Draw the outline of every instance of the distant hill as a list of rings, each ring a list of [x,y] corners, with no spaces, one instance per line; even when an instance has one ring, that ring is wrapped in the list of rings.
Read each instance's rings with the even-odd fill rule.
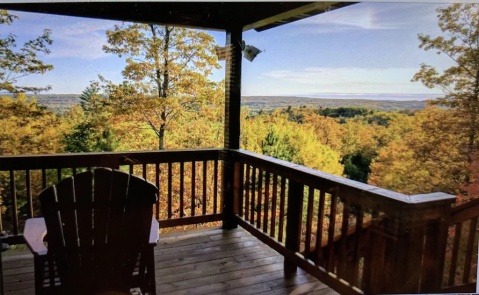
[[[267,111],[278,108],[285,108],[289,106],[294,107],[300,107],[304,106],[317,108],[322,107],[344,107],[348,106],[361,107],[383,111],[397,111],[407,109],[415,110],[422,109],[426,106],[426,101],[422,100],[409,100],[405,101],[393,100],[352,99],[342,99],[320,98],[285,96],[242,96],[242,105],[247,106],[253,111],[258,111],[260,110]]]
[[[37,94],[39,95],[34,95],[37,99],[38,102],[44,105],[48,108],[58,113],[61,113],[68,110],[74,106],[80,103],[79,94]]]
[[[376,110],[387,111],[395,111],[407,109],[415,110],[422,109],[426,106],[426,102],[419,100],[410,100],[406,101],[392,100],[355,99],[312,98],[308,97],[281,96],[242,96],[242,105],[249,107],[250,111],[257,112],[261,110],[268,111],[278,108],[285,108],[289,106],[294,107],[299,107],[304,106],[317,108],[322,107],[339,107],[350,106],[363,107]],[[80,102],[79,94],[42,94],[35,96],[40,103],[57,112],[64,112]]]

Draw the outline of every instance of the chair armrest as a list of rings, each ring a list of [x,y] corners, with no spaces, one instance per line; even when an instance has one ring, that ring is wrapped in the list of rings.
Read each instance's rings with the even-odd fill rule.
[[[157,220],[153,217],[151,226],[149,244],[151,245],[155,245],[158,243],[159,239],[159,224]]]
[[[47,232],[46,226],[44,218],[31,218],[26,220],[24,232],[24,237],[28,246],[34,255],[36,256],[47,255],[47,249],[44,244],[43,240]]]

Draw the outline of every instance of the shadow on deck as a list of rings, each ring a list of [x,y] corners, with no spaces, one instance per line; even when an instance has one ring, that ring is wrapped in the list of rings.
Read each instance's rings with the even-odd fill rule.
[[[222,230],[219,226],[201,229],[160,234],[160,241],[155,251],[157,289],[159,294],[309,294],[336,295],[337,293],[301,269],[295,275],[285,276],[283,268],[283,257],[241,228],[230,230]],[[9,250],[4,255],[4,268],[5,290],[7,295],[29,295],[34,294],[33,256],[26,250]]]

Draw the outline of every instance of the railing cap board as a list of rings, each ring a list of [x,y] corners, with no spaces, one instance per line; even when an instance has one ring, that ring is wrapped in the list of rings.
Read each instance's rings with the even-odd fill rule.
[[[245,150],[240,149],[238,150],[230,150],[235,152],[240,156],[244,156],[258,160],[273,163],[277,165],[283,170],[293,170],[290,172],[300,172],[332,182],[348,188],[383,197],[396,201],[397,201],[407,204],[421,204],[440,201],[454,201],[456,197],[448,194],[438,192],[429,194],[409,195],[404,194],[366,184],[342,177],[323,172],[300,165],[277,159],[272,157],[259,154]]]
[[[457,196],[441,192],[432,192],[434,193],[423,194],[411,195],[410,197],[411,203],[418,204],[432,202],[442,201],[446,201],[448,200],[452,202],[455,201],[456,197]]]
[[[121,165],[137,164],[163,162],[161,163],[184,161],[214,160],[218,158],[219,152],[223,149],[214,148],[210,149],[196,149],[174,150],[141,151],[127,152],[112,152],[90,153],[75,153],[53,154],[20,155],[4,156],[0,156],[0,171],[35,169],[49,169],[96,166],[99,167],[103,166],[106,167]]]

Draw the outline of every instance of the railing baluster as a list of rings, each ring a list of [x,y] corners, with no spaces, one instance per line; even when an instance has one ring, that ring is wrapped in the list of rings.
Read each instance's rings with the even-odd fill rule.
[[[72,174],[74,177],[77,173],[76,167],[73,167],[72,170]]]
[[[12,217],[13,229],[14,235],[18,235],[18,213],[17,202],[16,193],[15,176],[15,172],[14,170],[10,170],[10,186],[11,192],[12,212]]]
[[[288,196],[287,221],[286,228],[286,238],[285,247],[290,250],[294,252],[300,252],[301,234],[301,228],[303,207],[304,189],[304,185],[291,180],[289,181]],[[293,262],[285,259],[284,263],[284,267],[285,271],[290,272],[297,272],[297,265]]]
[[[31,187],[31,178],[30,171],[28,168],[26,171],[26,189],[27,197],[28,213],[27,217],[32,218],[33,216],[33,205]]]
[[[147,180],[147,164],[145,163],[143,163],[142,168],[142,175],[145,180]]]
[[[251,214],[250,223],[254,225],[255,215],[255,201],[256,183],[256,168],[254,167],[252,167],[252,181],[251,200]]]
[[[353,255],[353,259],[352,276],[351,283],[356,286],[360,288],[360,282],[358,282],[358,277],[360,265],[360,260],[359,253],[363,235],[362,232],[363,231],[362,224],[363,226],[364,213],[363,209],[360,207],[358,207],[356,223],[355,241]],[[363,268],[364,270],[364,265]]]
[[[129,165],[129,172],[130,174],[134,174],[134,169],[133,165]],[[86,169],[89,170],[91,169]]]
[[[257,220],[257,224],[256,226],[259,230],[261,227],[261,214],[262,210],[263,188],[263,173],[262,169],[258,169],[258,200],[256,208],[255,207],[257,214],[256,213]]]
[[[184,162],[180,162],[180,205],[179,203],[180,209],[180,217],[184,217]]]
[[[202,213],[204,215],[206,215],[207,209],[207,161],[203,161],[203,195],[202,204],[203,202]]]
[[[156,163],[155,166],[155,175],[156,185],[158,189],[157,197],[156,210],[156,219],[159,220],[160,218],[160,170],[159,163]]]
[[[267,233],[268,229],[268,223],[269,213],[268,215],[269,207],[269,198],[270,182],[270,178],[271,176],[269,172],[266,172],[265,175],[265,186],[264,203],[264,207],[263,226],[263,232],[266,233]]]
[[[170,161],[168,164],[168,219],[171,219],[172,217],[172,164]]]
[[[273,174],[273,183],[272,200],[271,219],[271,226],[270,231],[270,235],[273,239],[275,237],[276,227],[276,219],[277,199],[277,187],[278,183],[277,182],[278,178],[277,174]]]
[[[44,190],[47,186],[47,183],[46,170],[44,169],[42,169],[42,187]]]
[[[305,245],[304,256],[308,259],[310,255],[311,243],[312,223],[313,212],[314,196],[314,187],[310,186],[309,188],[308,197],[307,211],[306,228]]]
[[[59,183],[62,179],[62,170],[63,169],[59,168],[57,170],[57,180]]]
[[[344,279],[346,278],[347,258],[347,234],[349,226],[350,204],[349,200],[345,199],[343,203],[343,214],[342,219],[341,238],[339,254],[340,253],[338,264],[338,272],[337,272],[339,277]]]
[[[379,214],[378,210],[373,209],[371,215],[371,223],[369,237],[367,241],[368,243],[368,250],[364,258],[364,264],[362,276],[362,289],[369,293],[379,293],[380,286],[379,286],[377,278],[378,272],[378,268],[382,266],[384,259],[381,255],[385,255],[385,245],[384,238],[377,232],[382,229],[380,229]]]
[[[280,214],[279,218],[278,237],[278,241],[283,242],[284,221],[285,215],[285,198],[286,182],[286,178],[282,176],[281,179],[280,198]]]
[[[213,179],[214,183],[213,194],[214,207],[213,210],[216,215],[217,211],[218,187],[218,160],[215,160],[214,163],[214,175]],[[220,211],[222,212],[222,208]]]
[[[469,280],[471,267],[472,255],[474,250],[475,232],[476,234],[477,223],[478,217],[474,217],[476,218],[471,219],[470,223],[469,234],[466,249],[466,253],[464,267],[463,279],[462,282],[465,283],[469,283]]]
[[[335,227],[337,203],[337,196],[336,191],[332,191],[330,194],[331,200],[330,215],[329,219],[330,219],[328,235],[328,261],[326,265],[326,270],[330,272],[334,272],[334,243]]]
[[[456,272],[457,263],[459,250],[461,233],[462,229],[462,223],[458,223],[455,228],[455,232],[453,250],[450,268],[448,284],[450,286],[454,285]]]
[[[317,229],[316,242],[316,252],[317,250],[316,264],[323,266],[324,266],[324,260],[322,246],[322,239],[324,223],[325,209],[325,192],[322,188],[322,190],[320,190],[320,197],[318,211]]]
[[[245,208],[244,216],[246,220],[249,220],[249,208],[250,186],[250,170],[251,170],[249,165],[246,165],[246,182],[245,180],[246,185]]]
[[[194,160],[192,163],[191,188],[191,216],[195,216],[195,214],[196,202],[195,204],[196,198],[195,186],[196,178],[196,163]]]
[[[243,208],[244,192],[243,187],[244,189],[244,172],[245,166],[243,163],[237,162],[235,165],[235,178],[234,182],[235,188],[234,187],[235,193],[234,192],[235,196],[236,199],[236,194],[239,199],[235,201],[235,205],[234,203],[236,215],[237,213],[241,217],[243,217]],[[236,175],[237,172],[240,175]],[[238,206],[238,208],[235,207]]]

